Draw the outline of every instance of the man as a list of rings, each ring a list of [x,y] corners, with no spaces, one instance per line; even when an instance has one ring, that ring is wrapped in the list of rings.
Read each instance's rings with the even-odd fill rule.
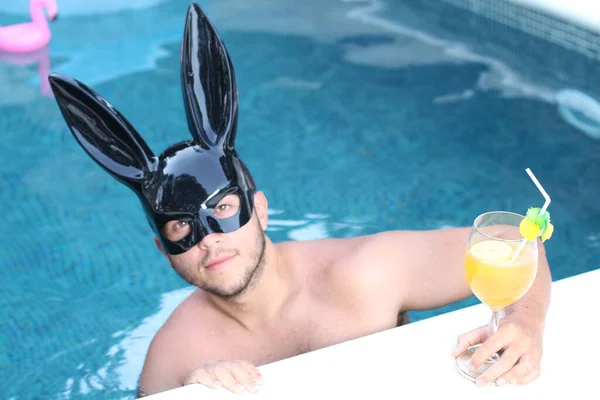
[[[467,298],[472,294],[464,279],[463,260],[469,227],[427,231],[394,231],[353,238],[274,243],[264,234],[268,224],[268,203],[264,194],[256,189],[254,181],[234,149],[237,129],[237,87],[231,60],[216,31],[197,4],[191,4],[186,18],[182,49],[182,84],[187,120],[193,140],[171,146],[156,157],[138,133],[114,107],[82,83],[66,76],[52,75],[50,81],[61,111],[76,140],[101,167],[137,194],[156,237],[154,242],[178,274],[199,288],[178,306],[151,342],[140,378],[139,397],[194,383],[237,391],[256,391],[262,383],[258,366],[394,327],[405,311],[434,308]],[[486,326],[460,336],[453,356],[459,355],[472,344],[484,343],[472,358],[476,368],[495,352],[504,348],[500,361],[480,376],[479,383],[529,383],[539,375],[545,317],[550,297],[551,276],[543,248],[540,244],[539,271],[530,292],[508,309],[496,334],[488,338]]]

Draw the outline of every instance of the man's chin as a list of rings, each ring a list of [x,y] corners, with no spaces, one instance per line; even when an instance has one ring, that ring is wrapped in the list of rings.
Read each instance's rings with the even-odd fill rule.
[[[233,276],[234,271],[231,271],[231,274],[223,274],[216,276],[213,275],[213,282],[207,282],[207,285],[203,289],[208,292],[224,299],[231,299],[238,298],[248,292],[249,287],[254,286],[256,276],[256,272],[260,269],[258,265],[253,268],[244,270],[244,273]]]
[[[225,300],[230,300],[238,298],[244,293],[244,289],[239,290],[228,291],[222,290],[210,290],[209,292],[213,295]]]
[[[225,299],[232,299],[241,296],[245,291],[248,285],[246,283],[245,285],[239,286],[217,287],[218,286],[206,287],[202,289],[218,297]]]

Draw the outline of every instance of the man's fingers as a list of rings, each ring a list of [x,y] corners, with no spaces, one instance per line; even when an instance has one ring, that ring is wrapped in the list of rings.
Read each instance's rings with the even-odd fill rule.
[[[476,379],[478,384],[485,384],[493,381],[500,377],[512,369],[518,361],[522,353],[513,346],[509,346],[506,350],[501,356],[499,360],[497,361],[480,376]],[[502,384],[502,381],[497,383]]]
[[[238,361],[230,361],[208,362],[202,367],[192,372],[185,381],[184,385],[199,383],[211,388],[215,388],[223,387],[235,393],[240,393],[247,389],[249,392],[256,392],[263,381],[261,374],[255,366],[247,361],[240,360]]]
[[[258,390],[258,386],[254,378],[248,370],[244,364],[236,362],[231,364],[230,371],[232,376],[242,385],[247,389],[252,392],[256,392]]]
[[[522,385],[528,384],[534,381],[539,378],[540,374],[540,368],[535,368],[534,370],[519,380],[516,381],[517,384],[524,384]]]
[[[231,368],[229,364],[220,364],[214,367],[214,373],[217,379],[222,383],[223,387],[235,393],[239,393],[246,389],[244,385],[236,379],[230,370]]]
[[[500,351],[509,345],[510,341],[509,335],[498,332],[496,334],[488,338],[482,344],[473,354],[471,361],[472,368],[477,368],[483,364],[489,358],[495,353]]]
[[[256,384],[260,385],[264,384],[264,380],[258,368],[251,363],[247,361],[239,361],[254,380]]]
[[[513,368],[508,371],[498,378],[499,383],[522,384],[526,384],[531,382],[538,378],[540,373],[540,369],[535,367],[529,360],[528,357],[522,357],[516,364]]]
[[[216,389],[222,386],[221,382],[216,378],[216,376],[207,371],[203,367],[196,370],[185,380],[184,385],[194,384],[196,383],[201,384],[210,388]]]
[[[452,354],[453,357],[457,357],[461,354],[471,346],[481,343],[487,339],[488,333],[488,326],[483,326],[479,328],[469,332],[459,335],[456,346]]]

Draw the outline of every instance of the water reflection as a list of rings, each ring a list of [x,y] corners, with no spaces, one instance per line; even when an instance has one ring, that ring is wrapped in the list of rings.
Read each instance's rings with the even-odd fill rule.
[[[559,114],[565,121],[578,129],[592,139],[596,140],[600,140],[600,102],[593,97],[581,91],[574,89],[564,89],[557,92],[556,99]]]
[[[143,319],[139,325],[130,331],[117,331],[111,336],[117,340],[100,359],[106,360],[104,364],[95,370],[86,372],[82,363],[77,368],[80,374],[72,375],[64,382],[64,399],[70,399],[82,395],[87,395],[95,391],[121,391],[121,395],[135,390],[147,349],[154,335],[166,320],[173,310],[195,289],[191,286],[178,289],[162,294],[158,308],[156,312]]]
[[[39,87],[41,94],[47,97],[52,97],[52,93],[50,87],[48,79],[48,75],[51,69],[51,65],[49,51],[49,47],[48,45],[36,51],[25,53],[18,53],[0,52],[0,62],[8,65],[22,67],[26,68],[29,72],[29,66],[36,66],[39,83]],[[29,78],[21,82],[21,84],[29,86],[28,82]],[[19,87],[15,89],[20,92],[23,88]],[[0,69],[0,76],[2,73],[2,69]],[[9,98],[10,96],[1,96]],[[0,78],[0,82],[4,79]]]

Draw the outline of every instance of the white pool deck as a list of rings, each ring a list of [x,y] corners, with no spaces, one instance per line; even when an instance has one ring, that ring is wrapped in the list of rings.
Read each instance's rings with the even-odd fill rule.
[[[557,16],[600,33],[600,1],[596,0],[511,0],[512,2],[542,11],[551,15]]]
[[[455,371],[451,352],[457,335],[486,323],[489,318],[489,309],[480,304],[455,311],[259,367],[265,379],[265,384],[258,393],[233,394],[225,389],[216,390],[195,384],[149,396],[147,400],[172,400],[203,399],[210,400],[252,398],[257,400],[366,398],[372,400],[411,398],[415,399],[456,398],[463,400],[499,399],[506,400],[554,398],[558,395],[562,398],[599,399],[600,346],[600,268],[596,270],[554,282],[550,309],[548,313],[540,378],[527,385],[478,387],[462,377]]]

